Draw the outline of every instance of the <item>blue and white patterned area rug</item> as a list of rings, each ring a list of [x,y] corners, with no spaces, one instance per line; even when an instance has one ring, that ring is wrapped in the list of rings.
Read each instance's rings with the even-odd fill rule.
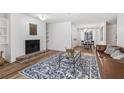
[[[74,68],[74,65],[65,63],[66,62],[61,62],[60,66],[58,63],[59,56],[55,56],[50,58],[49,58],[45,60],[33,65],[22,70],[20,73],[28,78],[35,79],[100,79],[99,69],[97,63],[96,58],[93,56],[83,56],[80,58],[82,59],[77,62],[76,63]]]

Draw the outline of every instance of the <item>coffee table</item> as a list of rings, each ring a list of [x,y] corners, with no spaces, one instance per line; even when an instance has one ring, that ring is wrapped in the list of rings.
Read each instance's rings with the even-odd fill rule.
[[[75,76],[76,77],[75,73],[76,75],[76,71],[75,68],[76,70],[75,66],[77,62],[81,60],[81,51],[75,51],[73,56],[68,56],[67,52],[65,53],[60,54],[59,57],[59,67],[60,67],[62,62],[67,63],[65,64],[73,65],[74,70],[73,73]]]

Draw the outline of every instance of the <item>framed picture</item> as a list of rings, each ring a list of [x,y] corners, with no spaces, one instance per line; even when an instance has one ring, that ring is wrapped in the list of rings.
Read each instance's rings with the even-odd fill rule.
[[[34,24],[30,23],[29,26],[30,33],[28,34],[33,35],[37,35],[37,24]]]

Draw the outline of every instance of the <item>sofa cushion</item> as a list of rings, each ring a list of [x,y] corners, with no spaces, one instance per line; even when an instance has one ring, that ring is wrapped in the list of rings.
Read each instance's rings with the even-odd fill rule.
[[[120,56],[114,57],[114,59],[123,60],[124,60],[124,55],[118,55]]]
[[[107,47],[105,51],[105,53],[110,55],[120,48],[120,47],[109,45],[107,45]]]
[[[117,50],[112,54],[111,55],[112,58],[122,60],[120,59],[124,60],[124,53],[120,52],[120,50]]]
[[[121,54],[120,50],[117,50],[111,54],[112,59],[113,58],[119,56]]]

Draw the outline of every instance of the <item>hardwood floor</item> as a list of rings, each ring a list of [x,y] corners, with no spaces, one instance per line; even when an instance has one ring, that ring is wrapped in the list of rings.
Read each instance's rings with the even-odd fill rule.
[[[91,49],[90,49],[79,47],[74,48],[77,50],[80,50],[82,55],[84,55],[95,56],[96,52],[95,54],[95,48]]]
[[[27,79],[27,78],[20,74],[19,71],[29,66],[39,62],[41,60],[43,60],[49,57],[57,54],[61,52],[55,51],[50,50],[50,52],[49,50],[46,54],[42,54],[41,58],[39,58],[35,60],[33,60],[29,62],[25,62],[21,63],[21,62],[10,63],[6,63],[2,66],[0,66],[0,79]],[[90,49],[84,49],[80,47],[77,47],[74,49],[79,50],[80,50],[83,56],[84,55],[95,55],[95,51]]]
[[[19,74],[19,71],[25,68],[38,62],[40,61],[38,60],[42,60],[56,54],[60,52],[56,51],[48,51],[47,53],[43,54],[42,54],[41,58],[39,58],[35,60],[33,60],[29,62],[25,62],[21,63],[21,62],[10,63],[6,63],[2,66],[0,66],[0,79],[4,79],[13,78],[13,79],[17,77],[19,78],[23,77],[21,78],[25,78]]]

